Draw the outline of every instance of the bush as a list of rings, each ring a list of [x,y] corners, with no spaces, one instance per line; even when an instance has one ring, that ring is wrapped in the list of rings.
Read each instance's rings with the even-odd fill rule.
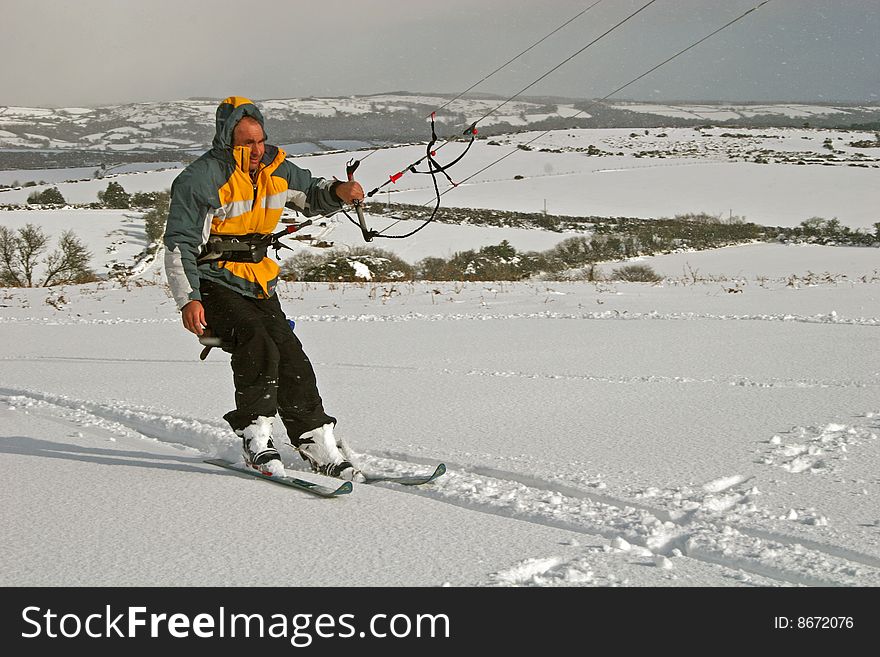
[[[439,281],[454,280],[455,278],[453,269],[448,261],[439,257],[427,257],[417,263],[416,268],[416,275],[419,280]]]
[[[34,192],[29,195],[27,199],[27,204],[63,205],[66,203],[65,199],[57,187],[51,187],[39,192]]]
[[[284,260],[281,266],[281,270],[279,275],[282,280],[295,281],[304,281],[307,273],[313,269],[319,267],[324,261],[326,256],[323,256],[303,251],[296,254]]]
[[[153,195],[153,209],[149,210],[144,216],[146,236],[151,243],[160,243],[164,234],[170,202],[170,191],[150,193]]]
[[[648,265],[642,264],[634,264],[624,266],[613,270],[611,278],[614,280],[632,282],[659,282],[663,277],[661,276]]]
[[[130,196],[119,183],[114,181],[109,183],[107,189],[102,192],[98,191],[98,199],[106,208],[115,209],[128,209],[132,206]]]
[[[873,246],[880,237],[880,224],[874,224],[875,232],[871,234],[868,230],[858,229],[854,230],[841,224],[838,218],[827,219],[820,217],[813,217],[801,222],[797,227],[779,228],[774,231],[776,238],[784,242],[789,241],[831,245]]]
[[[519,253],[506,239],[497,245],[483,247],[477,251],[471,250],[454,254],[445,266],[450,280],[482,281],[491,280],[520,280],[540,271],[548,262],[548,258],[536,253]]]
[[[287,259],[280,275],[286,280],[295,280],[313,282],[324,281],[361,282],[365,281],[388,282],[412,280],[414,276],[413,267],[405,262],[393,253],[375,248],[362,248],[346,252],[335,250],[324,256],[320,256],[303,253]]]
[[[134,208],[155,208],[159,195],[165,192],[134,192],[130,198],[130,205]]]
[[[559,261],[563,267],[574,268],[583,266],[593,261],[594,254],[590,238],[580,236],[565,239],[554,247],[548,253],[548,257]]]
[[[417,278],[423,280],[489,281],[494,280],[522,280],[538,273],[556,273],[563,268],[559,259],[550,252],[539,253],[535,252],[518,253],[514,247],[504,240],[500,244],[481,248],[477,251],[472,250],[456,253],[450,260],[434,257],[425,258],[418,263],[416,269]]]

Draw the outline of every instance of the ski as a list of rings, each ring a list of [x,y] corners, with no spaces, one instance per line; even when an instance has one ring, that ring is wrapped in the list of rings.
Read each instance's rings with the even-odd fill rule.
[[[445,464],[441,463],[436,468],[432,474],[422,475],[407,474],[403,475],[375,475],[367,473],[362,473],[365,478],[365,483],[389,482],[409,486],[416,486],[426,484],[438,478],[447,472]]]
[[[221,459],[207,459],[203,462],[250,476],[307,492],[321,497],[330,498],[350,493],[353,488],[351,481],[346,481],[336,488],[289,476],[278,477],[266,475],[250,468]]]

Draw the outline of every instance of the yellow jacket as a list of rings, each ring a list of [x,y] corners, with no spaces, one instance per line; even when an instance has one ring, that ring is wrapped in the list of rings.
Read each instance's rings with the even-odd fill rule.
[[[264,155],[253,178],[249,172],[250,149],[245,146],[232,147],[232,135],[236,124],[247,115],[264,124],[263,116],[251,100],[239,97],[229,97],[217,109],[216,131],[211,150],[184,169],[172,184],[172,194],[164,241],[166,249],[165,263],[166,275],[179,308],[192,300],[200,300],[199,279],[205,278],[231,288],[247,296],[266,299],[274,293],[280,266],[267,256],[260,263],[217,261],[197,265],[196,261],[211,235],[230,235],[267,234],[273,233],[285,206],[295,209],[307,216],[328,215],[338,211],[342,205],[332,188],[335,181],[311,176],[310,172],[287,161],[285,152],[276,146],[266,145]]]

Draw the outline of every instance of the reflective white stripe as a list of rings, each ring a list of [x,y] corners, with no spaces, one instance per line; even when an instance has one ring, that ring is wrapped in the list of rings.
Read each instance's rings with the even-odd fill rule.
[[[214,213],[217,216],[225,219],[229,219],[237,217],[251,211],[253,203],[252,199],[251,200],[236,201],[223,205],[219,210]]]
[[[210,234],[212,226],[212,220],[215,215],[214,211],[209,211],[205,216],[202,228],[201,241],[201,247],[207,244]]]
[[[235,201],[228,203],[214,211],[213,216],[222,219],[230,219],[238,217],[252,211],[256,207],[266,209],[282,209],[287,201],[288,194],[286,191],[263,198],[259,204],[255,206],[252,200]],[[300,193],[303,197],[305,200],[305,194]]]
[[[166,248],[164,261],[166,277],[174,299],[180,309],[190,301],[190,295],[194,290],[187,275],[179,245],[170,250]],[[214,211],[209,211],[205,216],[201,232],[201,247],[207,243],[210,233]],[[194,259],[191,267],[195,267]]]
[[[288,197],[288,192],[285,191],[280,193],[267,196],[264,200],[263,208],[271,209],[280,209],[284,207]]]
[[[287,192],[287,200],[293,203],[300,211],[305,210],[308,206],[306,193],[298,190],[290,189]]]
[[[181,309],[190,301],[189,295],[193,290],[185,273],[180,250],[178,246],[172,250],[166,249],[165,254],[165,271],[169,286],[178,308]]]

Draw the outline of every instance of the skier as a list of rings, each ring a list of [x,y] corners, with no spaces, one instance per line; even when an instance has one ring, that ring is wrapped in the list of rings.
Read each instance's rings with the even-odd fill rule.
[[[267,239],[278,222],[285,204],[307,216],[332,214],[344,205],[364,199],[364,191],[356,181],[342,181],[311,177],[311,173],[287,161],[285,151],[266,143],[263,114],[250,99],[233,96],[222,101],[216,111],[216,130],[211,149],[187,167],[172,183],[170,207],[164,239],[166,276],[181,313],[184,328],[201,337],[208,328],[231,354],[236,408],[222,416],[241,439],[247,464],[264,474],[279,476],[285,473],[272,436],[274,415],[279,414],[292,445],[316,472],[362,482],[363,476],[343,454],[334,434],[336,419],[325,412],[313,368],[284,314],[275,291],[279,267],[267,254]]]

